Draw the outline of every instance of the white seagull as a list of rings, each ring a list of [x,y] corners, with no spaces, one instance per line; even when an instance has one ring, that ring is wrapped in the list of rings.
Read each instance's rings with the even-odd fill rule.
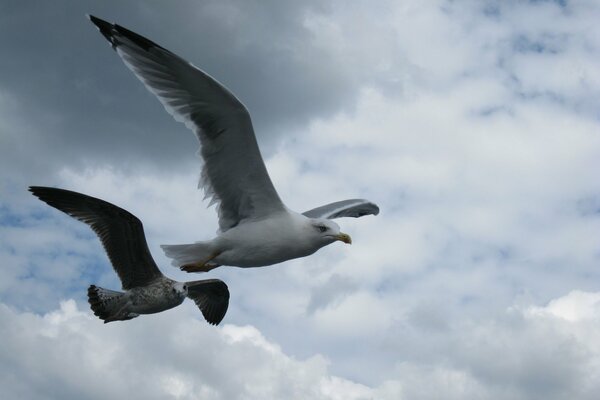
[[[33,186],[28,189],[43,202],[89,225],[100,239],[114,269],[120,278],[124,292],[109,290],[93,285],[88,288],[88,301],[95,315],[106,322],[131,319],[143,314],[157,313],[178,306],[187,296],[196,302],[207,322],[217,325],[226,314],[229,302],[229,292],[226,284],[219,279],[212,279],[187,282],[178,282],[164,276],[157,267],[148,249],[141,221],[129,212],[105,201],[76,192],[56,188]]]
[[[261,267],[312,254],[322,247],[337,241],[351,244],[350,236],[341,232],[339,226],[330,219],[341,217],[358,217],[370,214],[377,215],[380,209],[371,202],[361,199],[344,200],[319,207],[300,214],[289,209],[284,205],[272,184],[259,150],[248,110],[229,90],[197,67],[155,43],[117,24],[112,24],[93,16],[88,16],[128,67],[160,101],[168,112],[178,121],[182,122],[197,135],[200,143],[199,153],[203,162],[199,184],[212,204],[216,203],[219,221],[219,230],[215,239],[188,244],[161,246],[167,256],[173,259],[173,264],[188,272],[205,272],[221,265],[244,267]]]

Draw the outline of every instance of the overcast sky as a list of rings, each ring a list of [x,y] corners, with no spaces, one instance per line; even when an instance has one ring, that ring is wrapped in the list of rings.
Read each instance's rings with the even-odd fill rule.
[[[3,0],[0,7],[0,381],[5,398],[36,399],[176,398],[181,399],[596,399],[600,389],[600,7],[597,1],[306,1],[80,1],[26,2]],[[227,86],[250,110],[263,156],[278,192],[289,207],[300,212],[336,200],[363,196],[381,205],[380,216],[338,220],[342,230],[352,236],[354,245],[333,244],[306,258],[259,269],[219,268],[204,276],[225,279],[231,291],[230,309],[220,327],[209,326],[191,301],[163,313],[105,325],[90,312],[85,295],[89,283],[115,289],[121,286],[93,232],[87,227],[37,200],[26,191],[28,185],[56,186],[97,196],[129,210],[143,221],[152,253],[165,275],[178,280],[195,279],[172,267],[158,245],[210,239],[217,228],[216,214],[196,187],[200,169],[195,136],[172,118],[134,76],[86,18],[86,12],[120,24],[185,57]]]

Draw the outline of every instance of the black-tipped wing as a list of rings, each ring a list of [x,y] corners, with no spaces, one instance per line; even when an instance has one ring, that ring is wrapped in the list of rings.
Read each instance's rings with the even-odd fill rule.
[[[331,219],[343,217],[353,217],[355,218],[367,215],[377,215],[379,212],[379,208],[376,204],[364,199],[350,199],[332,203],[304,212],[303,215],[310,218],[322,218]]]
[[[214,79],[190,63],[151,41],[119,25],[109,23],[93,16],[88,16],[110,43],[127,66],[159,100],[165,108],[177,121],[182,122],[196,134],[200,142],[200,154],[204,163],[199,186],[203,187],[206,197],[211,199],[211,204],[217,203],[220,230],[225,231],[247,218],[259,218],[285,209],[270,179],[258,148],[249,113],[243,104],[228,90]]]
[[[53,207],[89,225],[99,237],[110,260],[122,283],[123,290],[139,286],[143,286],[162,276],[149,251],[141,221],[129,212],[107,202],[96,198],[75,192],[62,189],[32,186],[28,189],[41,200]]]
[[[216,279],[205,280],[186,282],[188,292],[187,296],[194,301],[201,311],[206,321],[211,324],[216,325],[220,323],[226,314],[228,307],[230,294],[227,286],[223,281]]]

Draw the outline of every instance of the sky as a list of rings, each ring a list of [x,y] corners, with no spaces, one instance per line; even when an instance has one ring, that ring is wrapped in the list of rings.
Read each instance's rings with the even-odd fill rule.
[[[595,399],[600,391],[600,28],[600,4],[594,0],[532,1],[443,0],[367,1],[84,1],[24,2],[5,0],[0,3],[0,277],[0,384],[7,398],[85,399],[130,398],[165,399]],[[380,205],[380,215],[336,221],[353,239],[353,246],[335,243],[306,258],[254,270],[223,267],[193,278],[172,267],[159,245],[211,239],[217,228],[216,214],[197,187],[200,169],[195,135],[173,119],[133,75],[86,18],[88,12],[146,36],[195,64],[229,88],[249,109],[266,166],[284,203],[299,212],[345,198],[366,198]],[[93,195],[127,209],[143,221],[150,249],[164,274],[178,280],[221,278],[231,291],[229,311],[218,328],[207,324],[191,300],[167,312],[104,325],[89,309],[85,292],[90,283],[117,290],[121,286],[92,230],[46,205],[26,191],[29,185],[55,186]]]

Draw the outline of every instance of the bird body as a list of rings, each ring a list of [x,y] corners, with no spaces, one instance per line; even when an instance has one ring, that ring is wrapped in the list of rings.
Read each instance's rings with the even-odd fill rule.
[[[143,314],[151,314],[161,312],[175,307],[181,304],[184,300],[187,294],[187,288],[184,289],[185,285],[180,282],[174,281],[166,277],[162,277],[145,286],[134,287],[123,292],[114,291],[91,285],[88,290],[88,299],[94,313],[106,322],[131,319]]]
[[[300,214],[289,210],[281,200],[269,176],[260,152],[248,110],[228,89],[206,73],[182,58],[150,40],[119,25],[110,23],[93,16],[88,16],[125,64],[163,104],[167,112],[194,132],[199,141],[202,166],[199,186],[204,189],[206,197],[216,206],[219,220],[219,235],[212,240],[191,244],[162,246],[167,256],[173,259],[173,264],[188,272],[204,272],[221,265],[256,267],[269,265],[312,254],[320,248],[337,240],[350,244],[350,237],[340,232],[337,224],[325,220],[341,217],[356,217],[379,213],[379,208],[368,200],[355,199],[332,203]]]
[[[183,302],[187,295],[187,288],[185,284],[165,277],[161,277],[150,284],[145,286],[132,288],[126,292],[128,296],[128,304],[129,311],[139,314],[149,314],[161,312],[177,306]]]
[[[88,288],[88,301],[95,315],[106,322],[131,319],[143,314],[151,314],[161,312],[180,305],[187,296],[196,303],[207,321],[212,324],[218,324],[223,318],[228,308],[229,292],[226,284],[218,279],[212,279],[184,282],[175,281],[162,274],[151,257],[146,241],[141,221],[130,213],[108,202],[76,192],[55,188],[33,186],[28,189],[43,202],[89,225],[101,241],[115,271],[121,280],[123,291],[116,291],[92,285]]]
[[[293,211],[276,213],[265,219],[245,221],[234,227],[220,234],[213,240],[191,244],[177,245],[161,245],[167,256],[174,259],[174,265],[188,265],[197,260],[209,260],[216,264],[248,268],[265,266],[296,258],[304,257],[312,254],[325,245],[337,240],[350,241],[349,237],[339,231],[339,226],[332,221],[325,220],[315,221]],[[322,232],[323,227],[327,230]]]

